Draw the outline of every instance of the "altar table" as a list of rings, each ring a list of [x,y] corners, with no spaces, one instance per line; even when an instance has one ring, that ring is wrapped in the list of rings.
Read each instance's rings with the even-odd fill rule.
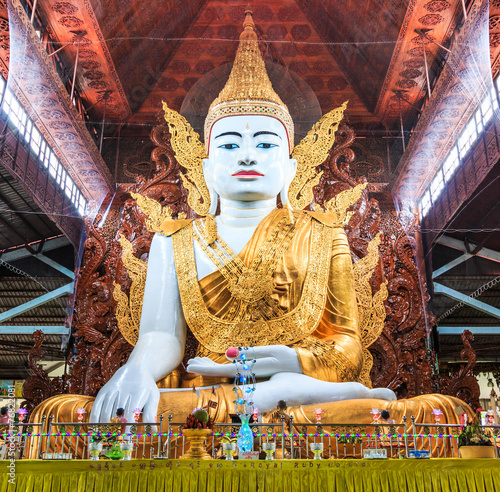
[[[3,469],[0,478],[0,492],[137,492],[226,492],[255,492],[285,491],[302,492],[338,491],[355,492],[374,491],[391,492],[500,492],[500,459],[483,459],[471,460],[445,458],[425,460],[328,460],[224,461],[220,460],[204,461],[171,460],[93,461],[86,460],[64,461],[16,460],[15,485],[8,484],[7,461],[0,462]]]

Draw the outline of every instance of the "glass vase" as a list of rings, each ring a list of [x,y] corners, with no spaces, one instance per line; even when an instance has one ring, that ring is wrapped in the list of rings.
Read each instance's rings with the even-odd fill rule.
[[[126,461],[131,460],[131,457],[133,450],[134,445],[133,442],[123,442],[121,443],[120,444],[120,450],[122,451],[123,455],[123,456],[122,460]]]
[[[103,443],[101,442],[91,442],[89,445],[89,453],[91,457],[90,459],[94,461],[99,460],[99,456],[103,448]]]
[[[240,453],[254,450],[253,449],[253,434],[251,429],[249,425],[249,421],[250,415],[240,415],[240,419],[242,424],[238,433],[237,438],[237,445],[239,454]]]

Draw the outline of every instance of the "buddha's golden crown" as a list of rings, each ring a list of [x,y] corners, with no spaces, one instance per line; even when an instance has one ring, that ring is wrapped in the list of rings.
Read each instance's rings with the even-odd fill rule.
[[[211,130],[215,122],[227,116],[244,115],[262,115],[274,117],[284,125],[288,137],[290,154],[294,146],[294,128],[293,121],[286,106],[274,90],[268,75],[259,49],[257,37],[254,27],[251,8],[247,7],[245,14],[244,29],[239,38],[239,44],[234,63],[228,80],[218,97],[211,103],[205,122],[205,147],[208,153]]]

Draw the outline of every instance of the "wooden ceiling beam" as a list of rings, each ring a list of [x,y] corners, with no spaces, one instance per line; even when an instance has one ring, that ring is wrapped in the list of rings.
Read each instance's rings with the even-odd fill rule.
[[[0,191],[0,199],[8,208],[10,213],[16,217],[25,225],[27,229],[31,230],[38,238],[42,239],[44,236],[39,230],[22,215],[23,214],[16,210],[14,206]]]
[[[112,176],[82,118],[75,108],[65,87],[59,76],[18,0],[12,0],[13,7],[9,16],[11,39],[17,39],[24,44],[26,54],[32,62],[29,67],[33,77],[19,77],[25,69],[24,65],[10,63],[9,83],[12,90],[65,168],[88,202],[89,201],[99,204],[106,195],[114,193],[115,185]],[[50,110],[42,110],[39,104],[40,94],[31,90],[32,83],[46,95],[53,94],[57,96]],[[57,122],[53,119],[57,113]]]
[[[26,238],[25,238],[18,233],[11,225],[0,216],[0,224],[2,225],[9,231],[11,235],[17,238],[20,242],[20,244],[26,244],[27,242]]]
[[[453,62],[446,63],[439,76],[424,110],[412,132],[411,138],[401,159],[396,168],[392,182],[392,193],[396,201],[403,204],[419,201],[458,138],[462,130],[472,116],[489,89],[488,80],[492,76],[487,66],[482,67],[483,73],[473,75],[477,85],[473,101],[466,95],[455,95],[456,86],[463,87],[462,72],[471,69],[467,61],[470,57],[470,44],[478,41],[478,37],[483,35],[483,20],[488,11],[488,3],[476,1],[461,29],[454,40],[448,60]],[[443,128],[447,129],[444,138],[433,138],[437,131]],[[483,81],[478,79],[484,77]]]

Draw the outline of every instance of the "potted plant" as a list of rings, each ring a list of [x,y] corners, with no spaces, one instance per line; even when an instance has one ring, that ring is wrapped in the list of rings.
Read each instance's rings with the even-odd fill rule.
[[[214,424],[207,411],[203,409],[196,408],[187,418],[183,428],[182,432],[186,439],[191,444],[187,452],[181,456],[182,459],[205,460],[211,459],[205,448],[205,442],[212,433]]]
[[[461,457],[466,459],[477,458],[495,458],[495,451],[490,436],[486,435],[481,431],[480,424],[480,410],[478,410],[473,420],[464,427],[462,429],[459,436],[459,452]]]

